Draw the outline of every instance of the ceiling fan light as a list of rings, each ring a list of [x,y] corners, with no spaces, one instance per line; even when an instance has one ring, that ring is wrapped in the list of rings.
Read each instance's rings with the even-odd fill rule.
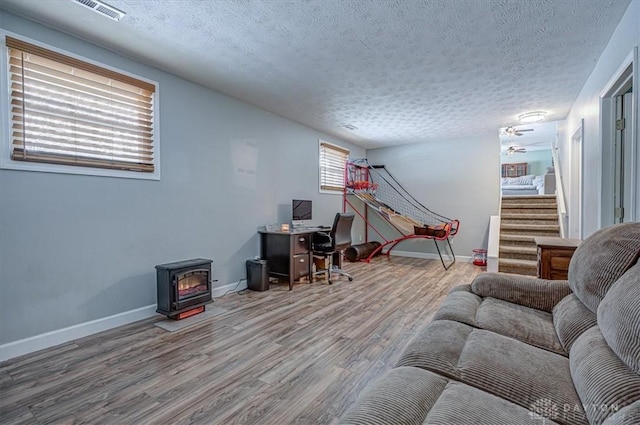
[[[522,123],[529,123],[538,122],[544,120],[548,112],[544,111],[531,111],[533,112],[528,112],[520,115],[518,116],[518,120]]]

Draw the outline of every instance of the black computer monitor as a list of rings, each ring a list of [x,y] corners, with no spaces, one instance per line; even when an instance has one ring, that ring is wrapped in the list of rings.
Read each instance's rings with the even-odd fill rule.
[[[294,224],[302,224],[303,221],[308,221],[312,220],[312,201],[308,200],[301,200],[294,199],[292,202],[292,220]]]

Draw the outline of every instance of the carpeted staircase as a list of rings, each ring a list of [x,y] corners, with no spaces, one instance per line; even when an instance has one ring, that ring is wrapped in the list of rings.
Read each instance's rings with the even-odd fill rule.
[[[534,236],[560,236],[560,231],[558,220],[556,195],[540,195],[538,196],[503,196],[500,218],[500,239],[498,268],[500,272],[513,273],[536,276],[537,254]]]

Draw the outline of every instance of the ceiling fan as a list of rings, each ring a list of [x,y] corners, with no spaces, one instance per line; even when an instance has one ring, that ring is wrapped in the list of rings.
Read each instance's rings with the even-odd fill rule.
[[[515,153],[526,153],[526,148],[513,146],[509,146],[505,151],[505,152],[507,155],[511,155]]]
[[[534,129],[533,128],[525,129],[517,129],[513,126],[509,126],[504,129],[504,133],[508,136],[522,136],[524,131],[525,132],[534,131]]]

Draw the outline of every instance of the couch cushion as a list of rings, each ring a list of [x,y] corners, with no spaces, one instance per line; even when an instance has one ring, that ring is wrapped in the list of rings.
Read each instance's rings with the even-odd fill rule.
[[[391,424],[422,425],[425,418],[446,386],[448,380],[435,374],[413,368],[397,368],[390,371],[363,392],[358,401],[342,418],[340,423],[346,425],[384,425]]]
[[[433,320],[453,320],[473,326],[477,326],[476,319],[476,313],[482,302],[482,298],[470,292],[459,290],[458,291],[450,292],[434,315]]]
[[[386,373],[362,394],[355,405],[350,408],[341,419],[340,423],[344,425],[387,425],[391,424],[416,425],[439,425],[462,424],[492,425],[500,423],[514,425],[539,425],[543,419],[528,410],[495,396],[461,383],[453,382],[438,375],[425,370],[411,367],[399,367]],[[545,418],[544,423],[552,425],[557,423]],[[556,412],[550,411],[548,415],[552,417]]]
[[[569,360],[565,357],[489,331],[477,329],[461,323],[445,320],[436,320],[421,331],[415,340],[409,344],[403,353],[397,365],[417,367],[428,370],[459,381],[495,395],[527,409],[544,399],[557,406],[578,406],[576,411],[567,417],[556,418],[556,422],[566,424],[585,424],[586,418],[580,409],[580,400],[573,386],[569,366]]]
[[[437,372],[451,378],[462,379],[457,367],[458,360],[465,346],[467,340],[474,328],[464,324],[447,320],[439,320],[433,322],[419,332],[404,350],[396,366],[410,366],[419,367]]]
[[[640,423],[640,402],[635,402],[615,412],[610,416],[603,423],[603,425],[636,425]]]
[[[622,361],[611,349],[600,331],[599,327],[595,326],[588,330],[576,340],[571,349],[569,361],[574,384],[582,402],[587,416],[592,425],[602,424],[607,418],[613,415],[620,409],[640,400],[640,376],[628,367]]]
[[[460,285],[454,286],[454,287],[450,289],[449,293],[458,292],[458,291],[467,292],[471,292],[471,285],[469,284],[462,284]]]
[[[625,364],[636,372],[640,374],[640,263],[627,271],[608,292],[598,308],[598,323],[605,339],[610,347]]]
[[[563,413],[557,409],[540,409],[536,411],[519,406],[504,399],[461,383],[452,381],[448,383],[443,392],[429,412],[424,423],[426,425],[479,424],[493,425],[497,424],[526,425],[557,424],[553,420]]]
[[[573,294],[564,298],[553,310],[553,322],[555,330],[560,342],[566,351],[569,352],[572,345],[579,336],[588,329],[597,324],[596,315],[592,312]]]
[[[462,382],[495,394],[521,406],[528,408],[543,400],[548,400],[557,406],[578,405],[580,401],[572,382],[567,358],[544,350],[539,349],[515,340],[483,330],[476,330],[470,334],[464,349],[458,361],[457,369],[462,376]],[[570,424],[586,423],[585,417],[578,411],[577,415],[566,418],[555,418],[558,422]]]
[[[472,293],[460,290],[449,293],[432,319],[437,320],[452,320],[475,327],[493,331],[502,335],[518,339],[529,344],[567,356],[568,352],[563,347],[555,332],[552,315],[546,312],[489,297],[483,299]]]
[[[552,312],[552,310],[558,302],[571,293],[571,289],[567,281],[549,280],[539,279],[535,277],[504,273],[483,273],[475,277],[471,285],[472,292],[481,297],[491,297],[499,299],[543,311]]]
[[[555,332],[552,314],[542,311],[489,297],[483,300],[477,311],[476,318],[476,324],[480,328],[514,338],[532,345],[564,355],[568,355]]]
[[[568,277],[571,288],[576,295],[591,311],[595,313],[599,304],[615,281],[628,269],[635,264],[640,256],[640,223],[624,223],[600,229],[580,244],[573,255],[569,267]]]

